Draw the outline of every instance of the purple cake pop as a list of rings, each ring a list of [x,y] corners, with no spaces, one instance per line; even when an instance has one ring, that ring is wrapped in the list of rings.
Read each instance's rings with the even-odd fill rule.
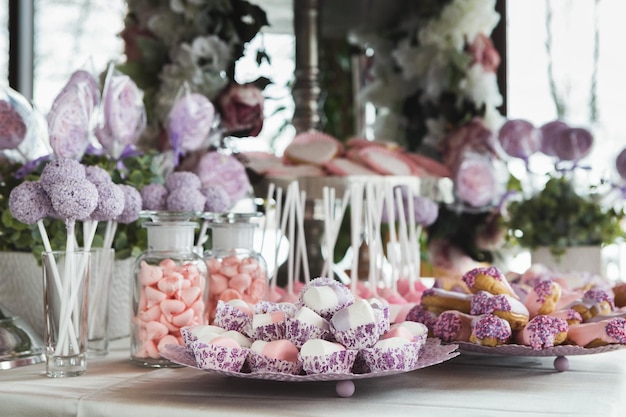
[[[95,185],[84,178],[68,178],[61,182],[57,182],[52,184],[47,192],[52,204],[54,211],[63,218],[68,220],[85,219],[94,211],[98,202],[98,192]]]
[[[234,202],[244,197],[248,192],[250,188],[250,183],[244,165],[235,157],[231,155],[227,155],[217,152],[207,152],[200,160],[197,166],[196,171],[203,184],[218,184],[224,187],[224,188]]]
[[[551,145],[555,155],[560,159],[567,161],[578,161],[589,153],[593,144],[593,136],[587,129],[581,128],[568,128],[560,131],[558,136]]]
[[[170,192],[183,187],[199,190],[202,186],[200,178],[195,173],[187,171],[177,171],[170,174],[167,178],[165,184],[166,189]]]
[[[204,209],[206,198],[199,190],[191,187],[179,187],[169,192],[167,199],[167,209],[171,211],[201,211]]]
[[[526,160],[533,154],[539,150],[541,145],[541,136],[539,131],[528,121],[520,119],[513,119],[505,122],[500,129],[498,134],[498,138],[503,149],[510,156]]]
[[[215,110],[214,106],[205,95],[195,93],[183,95],[174,105],[169,115],[167,126],[173,150],[192,151],[200,148],[209,135],[214,118]]]
[[[52,207],[50,199],[39,183],[35,181],[24,181],[13,189],[9,196],[9,208],[13,216],[19,221],[26,224],[33,224],[45,218],[50,214]]]
[[[110,174],[103,168],[99,166],[95,165],[85,166],[85,175],[88,180],[96,185],[104,183],[111,183],[112,181]]]
[[[90,216],[91,220],[100,221],[107,221],[116,219],[122,212],[124,210],[125,202],[124,194],[120,186],[112,182],[105,182],[101,183],[95,184],[98,192],[98,201],[96,207]]]
[[[204,210],[210,212],[222,213],[228,211],[231,205],[231,201],[229,195],[223,187],[219,185],[208,185],[203,187],[201,191],[206,199]]]
[[[26,124],[20,115],[11,105],[8,101],[0,100],[0,150],[15,149],[22,143],[26,136],[27,130]]]
[[[140,193],[142,200],[142,208],[145,210],[150,210],[161,211],[167,209],[167,200],[168,192],[164,185],[156,183],[152,183],[145,186],[141,189]]]
[[[125,184],[120,184],[119,186],[124,194],[124,208],[122,212],[116,219],[117,223],[127,224],[131,223],[137,220],[142,207],[142,201],[140,193],[133,187]]]
[[[86,175],[85,171],[85,167],[76,160],[72,159],[57,159],[49,162],[43,169],[40,178],[40,183],[44,190],[50,194],[50,187],[54,184],[63,182],[69,179],[84,179]]]

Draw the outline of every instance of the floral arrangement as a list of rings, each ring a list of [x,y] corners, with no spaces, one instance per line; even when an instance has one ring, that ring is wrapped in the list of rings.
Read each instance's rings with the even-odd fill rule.
[[[456,202],[452,205],[441,205],[439,219],[427,230],[430,241],[441,239],[458,246],[472,258],[482,261],[492,261],[491,252],[504,235],[500,229],[500,205],[506,192],[508,176],[495,135],[504,120],[496,108],[502,104],[502,97],[498,89],[496,73],[500,58],[489,37],[501,17],[495,10],[495,0],[450,0],[446,1],[427,1],[411,6],[402,21],[382,33],[355,33],[355,42],[374,51],[369,83],[364,89],[361,99],[372,103],[378,109],[373,133],[377,140],[392,140],[400,143],[409,149],[439,159],[451,170],[455,190]]]
[[[161,150],[167,149],[168,140],[163,140],[163,130],[173,106],[184,86],[192,93],[202,95],[215,104],[221,120],[216,121],[220,128],[218,136],[257,136],[263,126],[263,96],[261,91],[270,80],[260,78],[251,83],[240,85],[234,79],[235,63],[242,56],[247,42],[254,38],[262,27],[268,25],[266,14],[260,7],[243,0],[215,0],[199,1],[165,0],[152,1],[142,0],[129,0],[125,26],[121,35],[125,42],[126,61],[116,68],[129,75],[144,92],[144,99],[148,120],[148,127],[142,140],[144,146]],[[257,63],[270,58],[263,51],[257,51]],[[195,150],[207,148],[206,142],[197,145]]]
[[[587,171],[591,168],[583,166],[581,160],[590,153],[594,138],[586,128],[571,127],[565,122],[558,120],[544,124],[539,130],[526,120],[508,120],[500,129],[499,138],[503,148],[510,157],[523,160],[526,169],[519,180],[519,192],[512,195],[507,205],[506,224],[510,231],[510,238],[523,247],[533,250],[542,247],[548,247],[553,255],[561,256],[568,247],[611,244],[624,237],[622,222],[626,214],[614,202],[612,196],[617,189],[607,181],[597,184],[589,184]],[[543,156],[552,159],[553,169],[544,174],[536,174],[530,168],[530,159],[537,156]],[[623,155],[615,160],[617,172],[626,174]]]

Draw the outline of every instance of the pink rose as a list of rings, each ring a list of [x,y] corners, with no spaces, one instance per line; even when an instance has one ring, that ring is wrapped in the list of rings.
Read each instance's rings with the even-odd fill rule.
[[[470,151],[481,154],[490,155],[496,155],[495,148],[495,138],[492,131],[485,125],[482,119],[478,118],[473,118],[472,120],[453,131],[443,140],[442,145],[443,162],[452,172],[456,171],[463,158],[465,153]]]
[[[260,89],[251,83],[240,85],[236,83],[231,83],[221,95],[218,100],[218,105],[220,109],[223,124],[229,135],[240,137],[251,136],[257,136],[260,132],[263,126],[263,108],[264,98]]]
[[[473,207],[482,207],[491,203],[496,199],[498,184],[494,166],[492,162],[488,157],[472,155],[463,159],[459,166],[455,176],[455,183],[457,198]]]
[[[124,42],[124,53],[128,62],[140,62],[142,59],[142,52],[138,41],[141,38],[155,39],[154,35],[149,31],[140,27],[138,24],[129,22],[128,18],[125,26],[120,35]]]
[[[500,64],[500,56],[493,44],[492,39],[480,32],[475,38],[472,44],[468,45],[468,51],[472,56],[472,64],[481,64],[486,72],[495,72]]]

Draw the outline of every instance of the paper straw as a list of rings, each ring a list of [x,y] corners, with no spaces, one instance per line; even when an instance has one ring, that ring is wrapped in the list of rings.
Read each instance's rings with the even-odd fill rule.
[[[308,255],[306,245],[306,239],[304,227],[304,209],[306,202],[306,192],[302,190],[300,199],[297,201],[298,205],[296,209],[298,228],[298,243],[300,247],[300,256],[302,260],[302,266],[304,274],[304,282],[308,284],[310,281],[310,272],[309,268]]]
[[[272,282],[271,284],[272,288],[275,288],[277,284],[278,262],[278,255],[282,240],[282,236],[279,226],[281,220],[282,210],[282,199],[283,191],[282,187],[278,187],[277,190],[276,202],[275,219],[276,231],[274,259],[274,270],[272,276]]]
[[[275,189],[275,184],[270,182],[268,189],[265,202],[265,219],[262,232],[262,236],[261,245],[258,253],[262,253],[264,246],[268,224],[268,215],[270,204],[270,202],[273,198],[274,193]]]

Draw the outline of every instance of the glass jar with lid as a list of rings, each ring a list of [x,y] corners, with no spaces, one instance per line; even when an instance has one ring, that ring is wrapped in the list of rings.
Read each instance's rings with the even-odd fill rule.
[[[251,305],[258,303],[265,297],[268,285],[268,278],[267,263],[261,254],[254,249],[255,237],[255,231],[258,225],[255,221],[261,217],[262,213],[210,213],[205,217],[210,231],[210,249],[205,252],[204,257],[206,261],[209,273],[209,321],[213,322],[218,301],[221,300],[226,302],[235,299],[240,299]]]
[[[133,293],[131,311],[131,360],[140,365],[148,367],[164,367],[179,366],[160,356],[167,344],[183,344],[180,329],[184,327],[207,323],[208,276],[206,264],[203,257],[194,250],[194,236],[198,223],[194,220],[200,214],[176,212],[143,212],[141,217],[149,217],[142,225],[147,231],[148,248],[137,259],[135,265]]]

